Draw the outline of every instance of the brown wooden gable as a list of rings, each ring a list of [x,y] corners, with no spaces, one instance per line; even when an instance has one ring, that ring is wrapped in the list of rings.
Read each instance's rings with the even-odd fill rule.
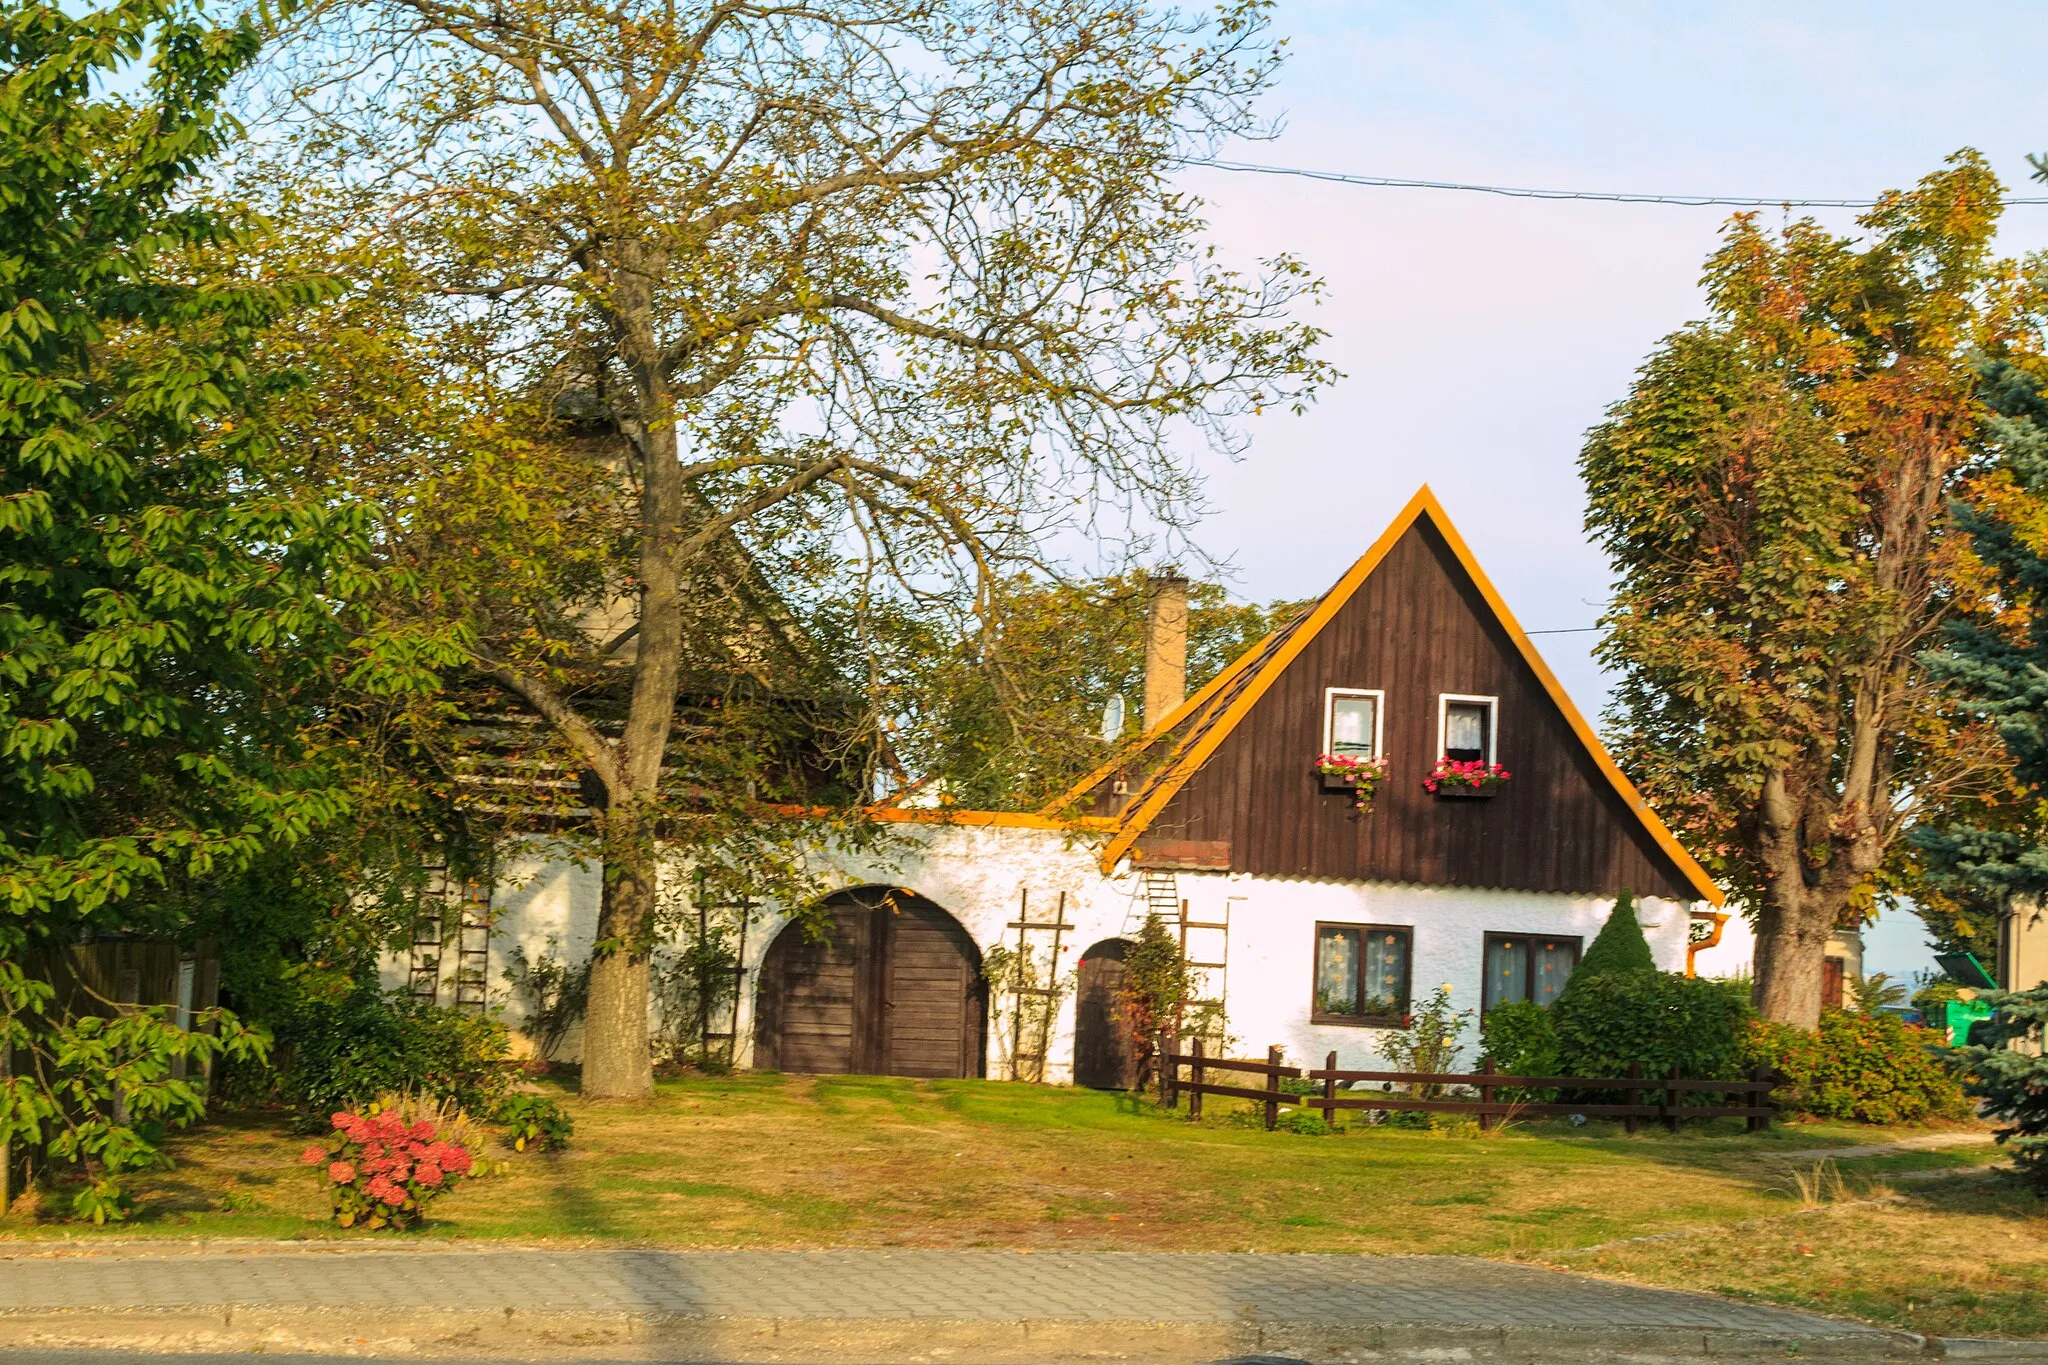
[[[1374,547],[1313,610],[1260,644],[1147,738],[1076,792],[1096,813],[1117,815],[1119,831],[1103,854],[1106,868],[1123,857],[1257,874],[1612,895],[1625,885],[1642,894],[1720,903],[1720,892],[1619,772],[1499,599],[1426,488]],[[1392,769],[1368,813],[1358,814],[1345,794],[1324,792],[1312,765],[1322,745],[1324,690],[1332,686],[1384,691],[1384,750]],[[1492,798],[1456,800],[1432,796],[1420,786],[1438,752],[1438,699],[1443,693],[1498,697],[1496,758],[1514,775]]]

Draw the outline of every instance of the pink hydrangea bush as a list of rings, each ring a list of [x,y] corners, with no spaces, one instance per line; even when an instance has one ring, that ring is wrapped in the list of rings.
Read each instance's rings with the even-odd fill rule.
[[[366,1114],[338,1112],[332,1116],[334,1131],[326,1143],[309,1146],[301,1157],[305,1165],[322,1167],[336,1222],[341,1226],[402,1229],[417,1225],[431,1200],[453,1189],[472,1170],[472,1155],[462,1144],[448,1139],[431,1119],[408,1119],[398,1106]]]

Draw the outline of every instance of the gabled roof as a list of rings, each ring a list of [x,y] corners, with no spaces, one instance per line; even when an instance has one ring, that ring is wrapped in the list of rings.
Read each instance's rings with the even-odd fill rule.
[[[1326,627],[1418,520],[1426,517],[1448,545],[1486,605],[1602,775],[1646,833],[1706,901],[1719,906],[1724,893],[1679,842],[1613,760],[1525,634],[1428,487],[1422,487],[1379,538],[1312,609],[1252,647],[1167,718],[1067,792],[1044,812],[1048,815],[1072,806],[1116,771],[1141,771],[1100,858],[1104,872],[1110,872],[1308,644]]]

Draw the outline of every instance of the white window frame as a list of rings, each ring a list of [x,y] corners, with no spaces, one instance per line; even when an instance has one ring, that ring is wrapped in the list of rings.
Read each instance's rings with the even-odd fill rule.
[[[1499,762],[1499,732],[1498,697],[1462,694],[1439,694],[1437,747],[1437,759],[1441,761],[1446,755],[1445,741],[1449,706],[1454,703],[1469,704],[1483,704],[1487,709],[1487,742],[1482,762],[1490,764]]]
[[[1372,739],[1372,758],[1379,758],[1384,754],[1383,737],[1386,704],[1384,690],[1337,687],[1327,687],[1324,691],[1324,717],[1320,754],[1332,756],[1334,701],[1339,698],[1352,698],[1369,697],[1375,700],[1374,717],[1375,721]]]

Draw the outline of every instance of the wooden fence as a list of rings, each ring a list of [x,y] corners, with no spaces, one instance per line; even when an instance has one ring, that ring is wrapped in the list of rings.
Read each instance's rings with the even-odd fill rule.
[[[1204,1095],[1247,1099],[1263,1105],[1265,1128],[1274,1129],[1281,1107],[1317,1109],[1330,1122],[1341,1109],[1474,1114],[1483,1130],[1502,1118],[1579,1115],[1621,1119],[1627,1131],[1635,1132],[1641,1120],[1655,1119],[1674,1133],[1685,1119],[1742,1117],[1751,1133],[1766,1128],[1775,1112],[1767,1097],[1777,1083],[1768,1067],[1758,1067],[1747,1080],[1682,1079],[1674,1066],[1666,1076],[1647,1076],[1639,1063],[1631,1064],[1629,1076],[1617,1078],[1520,1076],[1498,1073],[1489,1057],[1477,1073],[1426,1073],[1338,1069],[1336,1052],[1329,1052],[1325,1068],[1307,1071],[1281,1063],[1282,1049],[1270,1046],[1265,1062],[1205,1056],[1201,1040],[1194,1040],[1188,1053],[1177,1052],[1163,1036],[1157,1047],[1160,1100],[1166,1108],[1177,1108],[1181,1093],[1188,1096],[1190,1117],[1200,1117]],[[1622,1102],[1535,1101],[1502,1097],[1501,1090],[1571,1091],[1575,1094],[1621,1092]],[[1214,1082],[1207,1078],[1215,1071],[1263,1076],[1260,1087]],[[1304,1077],[1323,1083],[1318,1095],[1283,1092],[1281,1080]],[[1432,1097],[1431,1093],[1453,1085],[1477,1091],[1477,1100]],[[1356,1082],[1406,1087],[1402,1090],[1338,1089]],[[1720,1103],[1685,1103],[1683,1097],[1717,1095]]]

